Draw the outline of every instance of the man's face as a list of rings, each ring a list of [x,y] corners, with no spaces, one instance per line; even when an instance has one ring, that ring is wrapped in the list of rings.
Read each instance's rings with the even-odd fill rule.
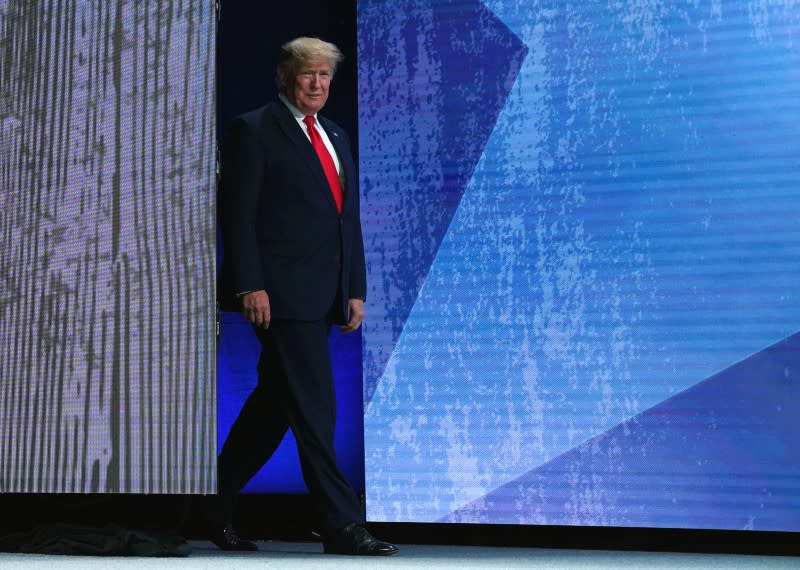
[[[286,96],[293,105],[305,115],[313,115],[322,109],[326,102],[329,94],[329,88],[332,77],[331,63],[323,61],[311,61],[302,63],[298,68],[295,78],[288,78],[286,86]]]

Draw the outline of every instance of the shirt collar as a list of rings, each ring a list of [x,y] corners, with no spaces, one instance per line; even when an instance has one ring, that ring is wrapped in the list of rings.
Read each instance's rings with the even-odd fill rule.
[[[301,120],[305,118],[305,115],[291,103],[288,99],[283,93],[279,93],[278,97],[285,105],[290,111],[297,120]],[[315,112],[314,117],[316,123],[317,115]]]

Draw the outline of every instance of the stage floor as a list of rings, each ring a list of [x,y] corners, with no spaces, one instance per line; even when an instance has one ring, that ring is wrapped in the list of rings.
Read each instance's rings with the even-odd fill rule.
[[[480,569],[685,569],[711,570],[752,569],[766,570],[787,569],[800,569],[800,557],[712,554],[666,553],[560,549],[479,547],[461,546],[400,545],[401,552],[393,557],[379,558],[322,555],[321,544],[297,542],[259,542],[260,551],[253,553],[223,553],[207,541],[191,541],[192,555],[186,558],[83,557],[0,553],[0,566],[3,570],[66,569],[166,569],[172,570],[191,569],[225,570],[230,569],[286,569],[339,568]]]

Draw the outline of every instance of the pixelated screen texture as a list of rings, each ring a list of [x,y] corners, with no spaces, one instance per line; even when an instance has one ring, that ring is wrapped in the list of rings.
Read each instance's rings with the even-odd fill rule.
[[[797,1],[637,1],[572,3],[522,0],[407,0],[394,3],[359,1],[359,119],[362,198],[369,280],[369,317],[364,323],[366,499],[371,521],[489,523],[776,530],[800,531],[800,297],[800,5]]]
[[[216,451],[214,325],[215,101],[215,14],[213,1],[88,1],[0,0],[0,492],[31,493],[214,493]]]

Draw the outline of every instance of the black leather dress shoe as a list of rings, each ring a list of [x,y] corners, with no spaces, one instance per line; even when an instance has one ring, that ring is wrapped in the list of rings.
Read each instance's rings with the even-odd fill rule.
[[[343,528],[328,534],[323,541],[324,552],[328,554],[362,555],[373,556],[385,556],[392,555],[398,552],[398,548],[391,544],[375,539],[363,526],[352,523]]]
[[[223,550],[230,551],[257,551],[258,547],[254,542],[242,539],[237,535],[234,529],[230,526],[225,526],[213,532],[210,538],[213,543]]]

